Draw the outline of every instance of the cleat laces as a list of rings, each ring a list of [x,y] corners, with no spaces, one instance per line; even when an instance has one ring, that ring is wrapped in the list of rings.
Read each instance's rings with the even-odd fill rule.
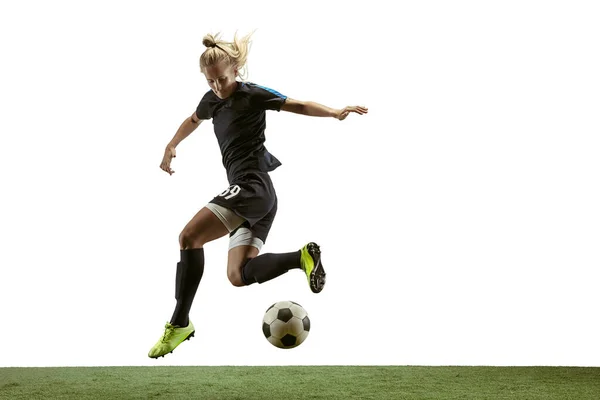
[[[163,343],[167,343],[169,339],[170,339],[174,332],[174,328],[172,325],[168,324],[166,325],[165,326],[165,331],[162,337],[161,336],[161,340]]]

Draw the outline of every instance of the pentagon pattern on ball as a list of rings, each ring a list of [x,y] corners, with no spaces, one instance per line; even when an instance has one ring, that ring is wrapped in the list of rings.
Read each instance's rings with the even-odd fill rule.
[[[286,334],[282,339],[281,337],[281,342],[284,346],[289,347],[294,346],[296,343],[296,336],[288,334]]]
[[[291,309],[289,308],[279,309],[277,316],[278,319],[284,322],[288,322],[294,315]]]
[[[262,326],[263,332],[264,334],[267,338],[271,336],[270,327],[269,323],[263,322],[263,328]]]
[[[290,301],[281,301],[274,304],[268,308],[264,315],[262,329],[265,336],[270,343],[279,348],[287,349],[296,347],[302,343],[308,335],[310,328],[310,321],[307,312],[300,304]]]
[[[302,320],[304,329],[306,332],[310,331],[310,319],[306,315]]]

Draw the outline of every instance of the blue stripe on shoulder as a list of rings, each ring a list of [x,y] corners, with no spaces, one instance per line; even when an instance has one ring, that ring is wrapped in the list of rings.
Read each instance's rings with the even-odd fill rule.
[[[282,94],[277,91],[267,87],[259,85],[254,83],[255,86],[265,90],[276,95],[281,98],[286,98],[288,97]]]

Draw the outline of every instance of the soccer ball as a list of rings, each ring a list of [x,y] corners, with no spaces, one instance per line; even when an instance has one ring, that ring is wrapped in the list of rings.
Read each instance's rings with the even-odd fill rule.
[[[263,332],[268,341],[273,345],[279,348],[288,349],[296,347],[302,343],[308,335],[310,328],[310,320],[307,313],[303,307],[297,303],[290,301],[280,301],[269,307],[265,313],[263,320]]]

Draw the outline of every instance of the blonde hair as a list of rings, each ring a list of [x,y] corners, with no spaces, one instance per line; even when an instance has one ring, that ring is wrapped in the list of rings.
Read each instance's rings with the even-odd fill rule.
[[[250,38],[254,31],[239,39],[236,31],[233,42],[224,41],[220,39],[220,32],[214,35],[210,34],[205,35],[203,39],[203,43],[207,48],[200,57],[200,68],[203,73],[207,67],[212,66],[222,61],[226,61],[230,65],[237,67],[240,78],[245,79],[247,58],[251,41]],[[244,70],[243,74],[240,72]]]

